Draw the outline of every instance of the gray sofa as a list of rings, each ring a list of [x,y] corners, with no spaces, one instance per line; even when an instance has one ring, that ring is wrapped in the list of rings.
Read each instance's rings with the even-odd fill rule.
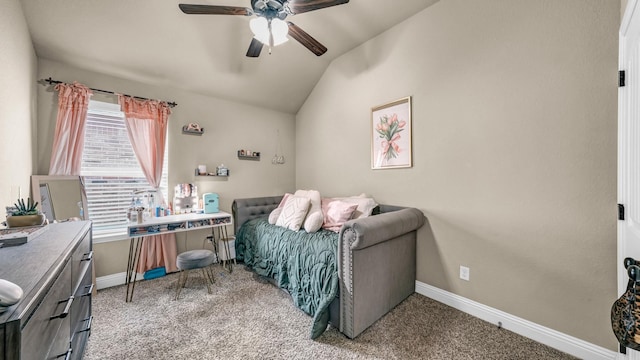
[[[374,216],[349,221],[340,229],[338,243],[339,294],[330,305],[330,323],[350,338],[354,338],[405,299],[415,291],[416,259],[416,231],[426,222],[423,213],[417,209],[384,205],[380,205],[374,211]],[[281,203],[282,196],[235,199],[232,206],[235,233],[247,220],[266,216]]]

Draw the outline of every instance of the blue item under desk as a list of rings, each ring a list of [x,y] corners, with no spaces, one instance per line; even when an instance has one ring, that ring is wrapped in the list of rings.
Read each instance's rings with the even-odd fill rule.
[[[158,278],[166,275],[166,271],[165,267],[161,267],[157,268],[151,269],[145,272],[143,276],[144,279],[147,280]]]

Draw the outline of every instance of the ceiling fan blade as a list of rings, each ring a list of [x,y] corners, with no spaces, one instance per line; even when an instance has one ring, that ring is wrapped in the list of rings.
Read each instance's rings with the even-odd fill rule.
[[[264,44],[255,38],[252,38],[250,45],[246,54],[247,57],[259,57],[260,54]]]
[[[292,14],[297,14],[317,10],[333,6],[345,4],[349,2],[349,0],[291,0],[288,2],[288,6]]]
[[[316,55],[319,56],[323,55],[327,50],[327,48],[311,36],[296,25],[291,22],[287,22],[289,29],[289,35],[300,43],[307,48]]]
[[[215,15],[242,15],[247,16],[252,15],[252,11],[246,7],[224,6],[205,5],[183,4],[179,4],[179,8],[186,14],[192,14]]]

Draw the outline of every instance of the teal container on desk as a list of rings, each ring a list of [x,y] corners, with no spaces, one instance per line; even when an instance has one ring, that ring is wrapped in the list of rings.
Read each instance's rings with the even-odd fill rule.
[[[207,193],[203,194],[203,203],[204,213],[207,214],[214,213],[218,213],[219,211],[219,197],[217,193]]]

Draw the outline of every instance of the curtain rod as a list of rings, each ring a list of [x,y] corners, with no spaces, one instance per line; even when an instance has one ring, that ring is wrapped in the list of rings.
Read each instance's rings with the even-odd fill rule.
[[[56,80],[54,80],[50,77],[46,79],[41,80],[50,84],[55,84],[64,83],[64,82]],[[115,92],[106,90],[92,88],[88,88],[93,91],[98,92],[117,95]],[[142,100],[154,100],[147,98],[122,94],[123,95],[131,97]],[[178,105],[176,102],[165,102],[172,108]]]

